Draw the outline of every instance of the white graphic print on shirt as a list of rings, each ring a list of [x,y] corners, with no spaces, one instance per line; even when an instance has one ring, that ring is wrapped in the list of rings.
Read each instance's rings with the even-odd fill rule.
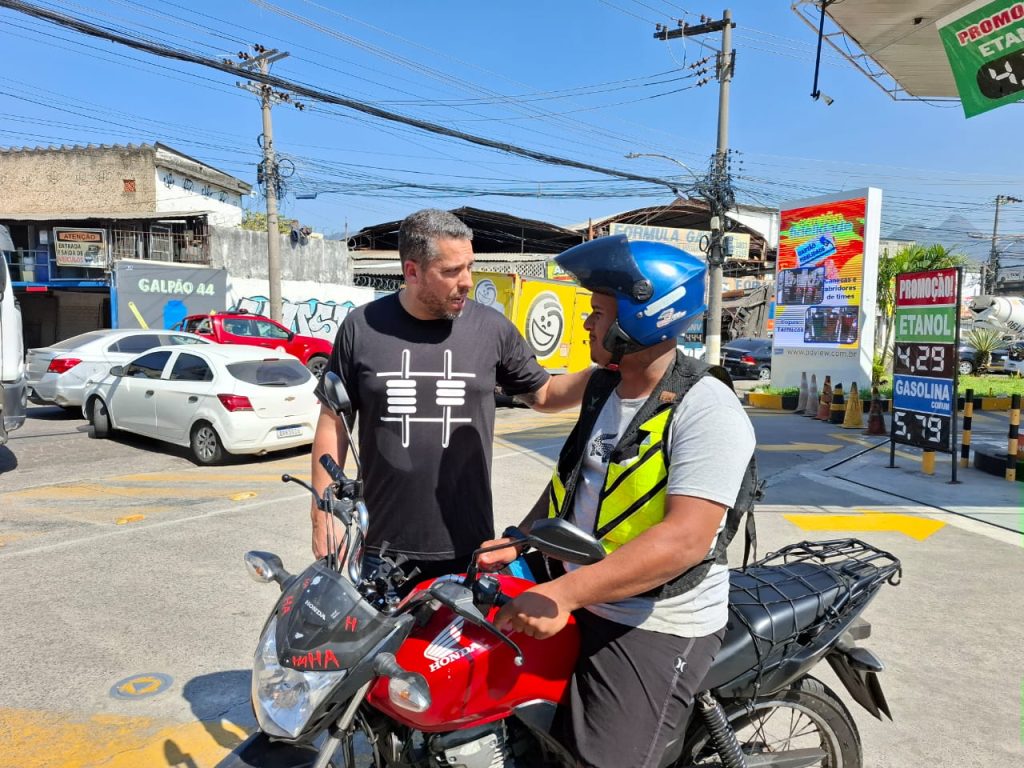
[[[401,369],[397,371],[376,373],[377,377],[399,377],[387,379],[387,416],[381,416],[381,422],[400,422],[402,427],[402,445],[407,448],[410,443],[410,424],[415,423],[442,423],[441,446],[448,448],[452,423],[469,423],[473,419],[452,417],[453,408],[465,405],[465,382],[459,379],[476,378],[475,373],[459,373],[452,370],[452,350],[444,350],[442,371],[436,372],[414,372],[410,370],[411,354],[409,348],[402,351]],[[434,383],[434,405],[442,408],[439,416],[418,416],[419,410],[417,391],[419,377],[437,379]]]

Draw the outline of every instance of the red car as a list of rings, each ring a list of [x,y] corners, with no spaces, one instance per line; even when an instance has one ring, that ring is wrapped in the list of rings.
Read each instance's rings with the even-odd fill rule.
[[[174,327],[198,335],[215,343],[259,346],[288,353],[299,359],[317,378],[325,372],[332,349],[332,343],[321,338],[296,334],[269,318],[242,311],[189,316]]]

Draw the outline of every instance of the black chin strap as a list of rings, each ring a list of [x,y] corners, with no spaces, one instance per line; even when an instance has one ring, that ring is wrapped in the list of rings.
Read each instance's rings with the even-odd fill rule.
[[[603,341],[603,347],[611,353],[611,359],[604,368],[614,372],[619,371],[619,364],[625,355],[641,350],[643,346],[637,344],[628,337],[616,321],[609,329]]]

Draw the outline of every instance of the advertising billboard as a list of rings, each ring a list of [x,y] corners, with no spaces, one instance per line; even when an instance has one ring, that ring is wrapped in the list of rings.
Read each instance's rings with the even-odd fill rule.
[[[114,328],[169,329],[189,315],[222,311],[226,305],[227,270],[180,265],[152,264],[121,260],[116,263],[113,301],[115,309]]]
[[[956,368],[959,332],[958,313],[961,285],[959,268],[900,274],[896,276],[896,289],[893,394],[892,441],[934,451],[953,452],[957,398]]]
[[[799,385],[801,372],[831,375],[834,381],[871,383],[871,360],[874,349],[874,304],[876,291],[881,191],[870,187],[846,195],[793,202],[780,210],[780,231],[777,264],[773,341],[773,385],[784,387]]]

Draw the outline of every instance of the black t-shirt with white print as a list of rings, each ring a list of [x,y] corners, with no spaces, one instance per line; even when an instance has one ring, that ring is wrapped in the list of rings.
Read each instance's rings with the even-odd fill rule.
[[[549,378],[516,328],[499,312],[469,300],[456,320],[419,320],[406,312],[395,293],[354,309],[339,328],[329,369],[341,374],[358,415],[358,445],[365,481],[365,497],[370,519],[367,548],[376,552],[385,540],[391,553],[403,553],[413,559],[434,560],[468,556],[481,542],[494,536],[490,475],[495,414],[494,388],[497,383],[509,395],[535,391]]]

